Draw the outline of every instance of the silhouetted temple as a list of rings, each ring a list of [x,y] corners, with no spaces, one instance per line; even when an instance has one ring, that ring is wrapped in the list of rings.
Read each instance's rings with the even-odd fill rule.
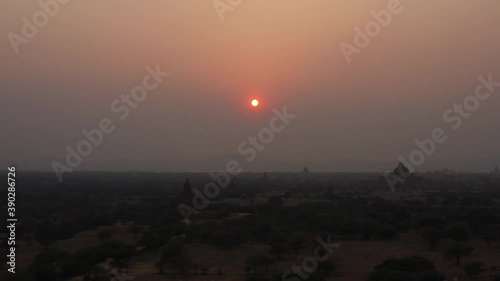
[[[386,181],[390,178],[393,183],[392,188],[396,187],[400,187],[403,185],[412,184],[422,180],[422,177],[418,177],[407,168],[401,161],[396,168],[390,172],[384,174],[384,176],[380,176],[380,180]]]
[[[260,179],[261,181],[266,182],[269,180],[267,173],[264,172]]]
[[[492,174],[500,174],[500,171],[498,166],[496,166],[494,170],[493,169]]]
[[[183,189],[176,201],[176,205],[183,203],[189,206],[192,206],[194,194],[192,188],[190,184],[189,179],[186,179]]]
[[[490,173],[490,179],[495,181],[499,181],[500,179],[500,170],[498,166],[496,166],[494,170]]]
[[[310,172],[307,166],[305,167],[304,168],[302,172],[304,174],[309,174]]]
[[[412,174],[407,167],[401,162],[397,165],[399,166],[395,168],[392,173],[395,175],[405,178],[411,178],[415,176],[413,172]]]

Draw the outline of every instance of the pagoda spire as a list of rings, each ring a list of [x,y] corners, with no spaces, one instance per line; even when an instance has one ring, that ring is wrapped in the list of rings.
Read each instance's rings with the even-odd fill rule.
[[[184,184],[183,191],[189,190],[187,191],[192,191],[190,183],[188,178],[186,178],[186,180]]]

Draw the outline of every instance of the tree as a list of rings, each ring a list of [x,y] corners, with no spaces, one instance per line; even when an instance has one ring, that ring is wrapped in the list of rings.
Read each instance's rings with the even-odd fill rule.
[[[106,257],[113,259],[110,264],[115,267],[122,268],[128,268],[128,263],[134,251],[134,246],[123,243],[115,240],[111,240],[103,243],[100,245],[100,249]]]
[[[409,272],[399,271],[385,270],[381,270],[383,271],[377,272],[368,280],[373,281],[419,281],[416,276],[415,274]],[[377,275],[377,274],[381,274],[382,275]]]
[[[260,255],[259,258],[261,266],[267,271],[269,268],[271,266],[275,264],[275,262],[270,256],[266,255]]]
[[[266,270],[272,265],[274,264],[274,260],[270,257],[266,255],[253,255],[246,258],[246,268],[254,270],[254,274],[257,274],[258,270],[263,267]]]
[[[371,219],[367,219],[361,223],[360,230],[362,235],[364,239],[369,240],[370,240],[373,235],[379,230],[380,224],[378,221]]]
[[[57,230],[55,228],[52,224],[42,224],[37,230],[35,234],[36,238],[39,243],[47,248],[51,244],[56,241]]]
[[[260,266],[259,257],[260,256],[255,255],[247,257],[246,262],[246,268],[252,269],[254,272],[256,274]]]
[[[472,248],[468,247],[466,247],[460,244],[456,244],[448,248],[444,253],[444,257],[448,259],[455,259],[457,265],[461,264],[460,263],[460,260],[465,256],[470,255],[471,251],[472,253]]]
[[[442,281],[444,278],[440,273],[436,271],[435,266],[433,262],[425,258],[417,256],[413,256],[400,259],[388,259],[381,264],[375,267],[375,271],[371,274],[370,273],[369,281]]]
[[[465,220],[472,229],[476,232],[480,232],[481,229],[487,227],[492,224],[498,221],[498,217],[495,212],[487,208],[482,207],[478,208],[471,208],[465,216]]]
[[[442,275],[438,272],[435,270],[427,270],[429,271],[424,271],[418,274],[417,276],[418,280],[425,281],[439,281],[446,280],[443,275]]]
[[[488,226],[483,229],[480,234],[482,240],[486,242],[489,247],[492,241],[498,240],[500,232],[500,230],[499,226],[495,225],[496,226]]]
[[[471,231],[466,223],[456,223],[449,225],[446,231],[449,238],[453,240],[458,243],[461,243],[466,241],[470,239],[471,235]]]
[[[318,264],[318,271],[321,271],[325,274],[323,275],[327,277],[331,276],[332,273],[335,272],[335,266],[331,261],[331,260],[326,259],[328,260],[322,261],[321,260]]]
[[[242,234],[237,231],[231,231],[224,230],[220,231],[215,231],[211,234],[210,241],[213,245],[215,245],[224,249],[228,249],[233,248],[239,246],[245,242],[245,238],[243,234]]]
[[[390,240],[394,239],[397,235],[397,231],[395,227],[393,225],[389,224],[385,224],[381,225],[377,233],[377,236],[382,239]]]
[[[381,264],[375,267],[376,270],[389,269],[397,271],[405,271],[417,273],[431,270],[435,270],[435,266],[433,262],[423,257],[417,256],[410,256],[412,257],[407,257],[399,259],[389,259],[385,261]]]
[[[339,222],[339,224],[338,233],[345,236],[345,237],[349,237],[354,234],[357,233],[358,229],[358,221],[351,218],[345,218],[345,219]]]
[[[159,269],[159,273],[164,273],[164,265],[171,265],[180,274],[185,277],[186,277],[189,269],[193,264],[191,259],[188,255],[185,249],[184,244],[181,240],[173,239],[161,248],[161,258],[158,264]]]
[[[484,264],[481,262],[472,262],[467,264],[463,267],[463,268],[466,273],[469,277],[474,278],[478,277],[481,273],[485,271]]]
[[[142,235],[142,236],[138,243],[140,245],[142,245],[148,250],[156,249],[160,247],[166,243],[166,239],[165,236],[164,236],[159,233],[155,231],[150,230],[146,232]]]
[[[311,273],[308,279],[308,281],[325,281],[325,273],[322,271],[317,271],[312,273]]]
[[[434,250],[436,246],[444,237],[444,233],[441,229],[434,227],[425,227],[422,231],[421,235],[423,239],[427,240],[429,242],[430,250]]]
[[[275,255],[277,259],[281,259],[281,256],[284,254],[288,253],[288,247],[285,243],[281,242],[277,242],[277,243],[272,244],[270,250],[270,254]]]
[[[17,272],[14,274],[8,274],[10,275],[3,280],[7,281],[33,281],[35,280],[33,276],[32,275],[28,273]],[[109,281],[108,279],[107,281]]]
[[[114,251],[112,253],[109,257],[113,259],[110,263],[112,266],[117,267],[120,269],[125,268],[127,268],[133,253],[134,253],[134,247],[130,245],[127,245],[122,243],[120,247]]]
[[[78,269],[75,261],[72,255],[68,253],[60,251],[46,251],[37,255],[34,260],[30,267],[31,272],[34,274],[36,280],[44,281],[47,280],[61,280],[76,275]]]
[[[89,270],[84,273],[84,281],[108,281],[110,280],[110,276],[106,273],[104,269],[100,267],[94,267],[93,269]]]
[[[246,276],[245,281],[269,281],[269,279],[265,276],[254,274]]]
[[[253,193],[250,193],[248,194],[249,202],[252,206],[255,202],[256,200],[256,194],[252,192]]]
[[[421,229],[425,227],[434,227],[439,228],[448,223],[449,222],[445,219],[435,215],[427,215],[422,217],[417,221],[416,225],[417,233]]]
[[[108,240],[112,237],[113,233],[113,230],[111,229],[107,229],[109,230],[102,230],[98,232],[98,235],[101,242],[107,241]]]
[[[283,198],[280,196],[270,196],[268,199],[269,203],[274,206],[279,207],[283,206],[284,202]]]
[[[298,232],[296,232],[292,234],[289,239],[289,243],[292,248],[295,252],[296,253],[298,253],[299,249],[301,248],[305,241],[305,238],[303,234]]]
[[[94,266],[106,260],[106,256],[104,251],[99,247],[93,247],[95,246],[91,247],[88,247],[81,249],[75,253],[75,256],[81,269],[85,271],[90,271],[88,270],[95,269]]]
[[[134,238],[137,238],[138,235],[143,232],[143,228],[142,227],[137,225],[134,225],[130,227],[129,232],[133,233],[134,234]]]

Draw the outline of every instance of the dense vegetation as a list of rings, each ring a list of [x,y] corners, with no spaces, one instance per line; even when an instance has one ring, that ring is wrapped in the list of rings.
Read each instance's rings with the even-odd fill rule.
[[[46,249],[37,255],[22,280],[63,280],[80,274],[87,280],[108,280],[114,276],[101,264],[106,261],[119,272],[126,270],[132,257],[140,251],[161,251],[161,258],[157,261],[158,273],[179,275],[185,277],[195,274],[207,274],[208,269],[192,261],[185,246],[192,243],[205,244],[224,250],[234,249],[248,243],[268,245],[268,251],[248,257],[244,266],[248,280],[281,280],[281,273],[272,270],[274,264],[285,256],[295,254],[305,247],[311,247],[315,237],[331,234],[338,241],[374,240],[387,241],[397,239],[400,234],[416,230],[433,251],[445,240],[452,244],[441,252],[443,257],[460,266],[471,277],[478,276],[487,270],[480,260],[462,265],[462,259],[475,251],[467,242],[473,238],[480,238],[489,245],[500,239],[500,189],[484,175],[465,175],[448,180],[427,179],[402,186],[396,193],[414,194],[395,200],[389,200],[377,195],[388,190],[385,181],[373,174],[319,174],[314,176],[298,174],[271,174],[264,181],[259,174],[242,174],[187,225],[176,212],[176,198],[180,194],[185,178],[190,178],[193,187],[201,187],[211,179],[204,174],[112,173],[72,173],[62,184],[57,184],[49,173],[19,173],[18,210],[22,223],[17,230],[18,239],[24,239],[28,248],[37,242]],[[377,281],[392,280],[444,280],[431,261],[416,256],[399,259],[390,259],[379,265],[375,265],[369,280]],[[70,238],[81,232],[115,224],[130,225],[130,235],[136,239],[133,245],[114,240],[112,231],[99,231],[101,244],[97,246],[84,246],[74,254],[52,247],[55,241]],[[322,280],[339,274],[331,260],[320,264],[308,280]],[[313,200],[293,205],[286,203],[294,198],[303,198]],[[257,202],[262,194],[270,191],[274,193],[263,202]],[[246,214],[236,219],[227,219],[235,214]],[[236,199],[229,204],[225,199]],[[218,273],[224,274],[221,267]]]

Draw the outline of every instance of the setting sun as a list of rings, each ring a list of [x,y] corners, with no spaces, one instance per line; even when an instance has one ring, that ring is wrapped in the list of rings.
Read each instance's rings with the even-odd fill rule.
[[[259,101],[257,99],[253,99],[251,102],[251,104],[253,107],[257,107],[259,105]]]

